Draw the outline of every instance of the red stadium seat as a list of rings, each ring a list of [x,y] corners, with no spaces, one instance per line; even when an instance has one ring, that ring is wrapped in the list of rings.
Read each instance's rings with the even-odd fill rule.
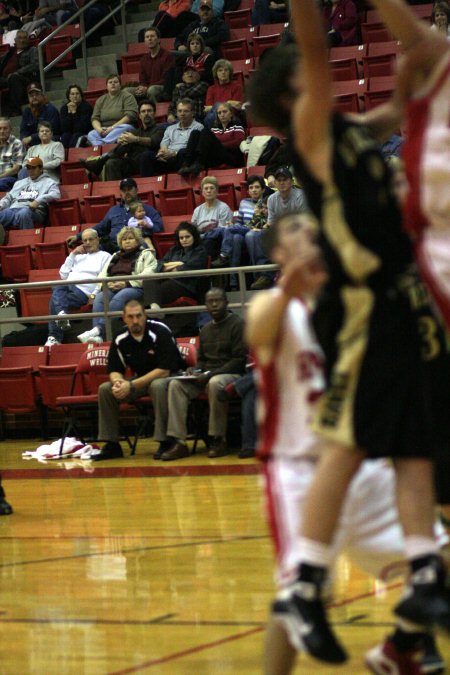
[[[61,178],[61,182],[63,185],[72,184],[82,184],[86,182],[87,177],[84,168],[80,165],[79,161],[63,161],[60,166]]]
[[[387,28],[384,23],[363,23],[361,26],[361,31],[362,39],[364,43],[378,42],[382,42],[391,41],[393,38],[391,34]]]
[[[7,231],[7,243],[10,245],[28,245],[32,246],[43,241],[44,235],[46,228],[42,227],[40,228],[25,230],[11,230]]]
[[[159,190],[160,208],[162,216],[169,215],[176,215],[188,213],[192,213],[196,205],[194,193],[191,187],[168,190]]]
[[[231,61],[236,60],[246,59],[250,57],[249,45],[248,41],[244,38],[242,39],[234,40],[223,42],[222,41],[221,48],[222,57]]]
[[[64,262],[68,254],[68,248],[65,241],[58,242],[52,242],[36,244],[36,257],[38,269],[50,269],[58,267],[59,268]]]
[[[6,279],[15,283],[19,283],[27,281],[29,271],[33,268],[33,258],[30,244],[16,245],[9,244],[0,248],[0,257],[2,269],[2,276]]]
[[[73,197],[73,198],[60,199],[49,204],[49,226],[75,225],[81,223],[81,210],[78,198]]]
[[[67,35],[57,35],[44,45],[44,57],[47,64],[53,60],[72,44],[72,38]],[[54,67],[61,69],[69,69],[74,67],[74,56],[73,51],[69,51]]]
[[[143,43],[137,42],[139,43],[129,43],[127,49],[127,54],[139,54],[142,56],[148,53],[148,48],[146,44],[142,42]],[[173,37],[172,39],[172,47],[173,45]]]
[[[169,249],[176,244],[175,237],[173,233],[160,232],[152,234],[152,239],[156,252],[158,259],[162,259]]]
[[[353,80],[358,78],[358,68],[357,63],[355,58],[350,58],[346,59],[341,59],[337,60],[329,61],[332,79],[335,81],[344,81]]]
[[[140,64],[143,55],[138,53],[136,54],[131,54],[129,53],[125,55],[122,55],[121,59],[122,67],[122,72],[123,74],[139,72]],[[122,78],[123,81],[123,75]]]
[[[190,222],[191,216],[192,218],[192,213],[189,214],[172,216],[164,216],[164,234],[170,234],[174,233],[179,224],[184,221]]]
[[[225,22],[226,22],[230,29],[237,28],[243,28],[247,27],[251,25],[251,8],[244,8],[233,11],[225,12],[223,16]]]
[[[116,200],[115,195],[99,195],[87,197],[85,199],[85,216],[87,222],[93,222],[97,223],[100,222],[110,208],[116,205]]]
[[[101,146],[91,146],[84,148],[81,147],[77,148],[68,148],[68,161],[73,162],[81,159],[85,159],[91,156],[99,156],[101,153]]]
[[[44,228],[44,243],[62,242],[66,240],[69,236],[76,235],[80,231],[80,227],[79,223],[74,225],[67,225],[50,227]]]
[[[364,78],[368,79],[373,77],[386,76],[392,75],[394,71],[394,65],[396,58],[396,54],[392,53],[390,54],[378,55],[374,56],[370,55],[363,58],[363,66]]]

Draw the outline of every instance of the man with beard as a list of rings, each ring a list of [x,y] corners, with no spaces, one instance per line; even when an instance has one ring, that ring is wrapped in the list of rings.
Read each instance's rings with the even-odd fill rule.
[[[139,116],[142,127],[135,131],[122,133],[118,139],[117,146],[111,151],[100,156],[93,157],[79,161],[86,170],[99,176],[102,174],[104,180],[120,180],[129,176],[140,173],[140,158],[146,150],[158,150],[164,134],[164,126],[155,122],[156,106],[151,100],[143,100],[139,106]]]
[[[46,121],[50,123],[53,132],[54,140],[59,140],[61,130],[59,113],[57,109],[53,104],[49,103],[43,92],[41,85],[35,82],[28,85],[27,90],[29,105],[24,108],[20,128],[20,135],[23,145],[27,146],[39,144],[38,127],[39,122]]]

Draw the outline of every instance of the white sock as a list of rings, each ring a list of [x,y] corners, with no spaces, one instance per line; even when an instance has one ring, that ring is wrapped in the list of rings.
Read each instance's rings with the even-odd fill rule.
[[[98,336],[101,334],[98,326],[94,326],[89,332],[90,335],[93,336]]]
[[[439,547],[437,542],[433,538],[416,535],[405,536],[405,555],[408,560],[411,560],[429,555],[437,555],[439,552]]]
[[[331,546],[306,538],[300,537],[298,547],[301,554],[301,560],[300,562],[315,566],[328,568],[331,564],[333,556]]]

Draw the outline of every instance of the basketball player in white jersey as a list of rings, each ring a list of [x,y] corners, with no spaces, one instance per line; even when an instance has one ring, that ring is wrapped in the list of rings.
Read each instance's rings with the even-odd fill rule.
[[[409,184],[409,189],[404,206],[405,224],[417,241],[416,252],[422,275],[427,283],[448,327],[450,328],[450,44],[440,32],[434,31],[422,20],[418,19],[403,0],[371,0],[381,17],[394,36],[401,41],[405,56],[397,77],[397,89],[401,91],[406,103],[406,139],[402,152]]]
[[[299,259],[317,259],[312,287],[321,285],[325,275],[314,239],[314,224],[308,215],[290,214],[281,217],[266,235],[273,261],[280,264],[283,274],[278,288],[259,293],[250,307],[247,319],[247,339],[257,361],[260,430],[259,453],[264,462],[268,517],[276,549],[279,596],[274,603],[267,630],[265,661],[265,675],[289,675],[294,664],[296,649],[302,649],[297,628],[292,629],[288,613],[284,611],[283,589],[295,580],[300,559],[299,538],[304,500],[315,473],[318,458],[324,449],[324,441],[309,430],[309,418],[316,400],[324,388],[323,357],[309,323],[309,310],[300,297],[297,274],[291,274],[291,265],[297,265]],[[397,571],[404,555],[404,541],[395,501],[395,479],[392,467],[383,460],[364,462],[352,482],[346,499],[333,545],[333,559],[344,550],[353,562],[369,574],[384,580]],[[417,649],[400,652],[395,643],[402,642],[403,630],[398,626],[393,636],[367,655],[367,662],[374,672],[408,675],[423,673],[417,660]],[[421,661],[428,666],[427,672],[438,672],[443,664],[430,635],[422,632],[420,627],[410,627],[408,642],[414,632],[417,646],[426,649]],[[447,541],[442,527],[439,531],[443,544]]]

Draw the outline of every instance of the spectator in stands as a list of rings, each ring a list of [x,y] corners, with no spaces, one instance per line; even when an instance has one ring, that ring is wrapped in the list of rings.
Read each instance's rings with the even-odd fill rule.
[[[88,228],[82,232],[82,242],[72,250],[59,270],[61,279],[73,281],[73,284],[57,286],[53,288],[49,304],[49,314],[58,315],[61,319],[50,321],[48,325],[48,336],[45,346],[51,347],[56,344],[62,344],[65,329],[70,328],[70,322],[63,317],[72,309],[76,309],[88,304],[90,294],[96,290],[96,283],[88,284],[76,284],[77,280],[90,279],[95,280],[111,257],[109,253],[100,250],[98,234],[95,230]]]
[[[72,84],[67,89],[66,93],[67,103],[62,106],[60,110],[61,130],[61,142],[65,148],[69,148],[76,147],[80,138],[88,134],[91,129],[91,119],[93,112],[91,104],[84,99],[84,95],[80,86],[76,84]]]
[[[194,119],[194,107],[191,99],[183,99],[178,102],[177,111],[178,123],[168,126],[164,133],[158,153],[152,150],[146,152],[143,156],[141,162],[141,176],[150,176],[177,171],[185,162],[186,149],[190,135],[203,129],[203,125]]]
[[[175,230],[175,244],[157,264],[156,272],[168,272],[207,269],[208,256],[206,250],[202,244],[198,230],[192,223],[182,221]],[[154,310],[158,310],[164,305],[174,301],[181,297],[189,297],[198,301],[202,301],[202,291],[204,286],[202,278],[193,276],[177,279],[173,278],[160,280],[144,280],[144,303]]]
[[[121,229],[117,237],[117,241],[119,249],[107,262],[99,274],[99,278],[130,275],[138,276],[143,275],[149,276],[156,271],[157,261],[152,251],[143,244],[141,228],[128,226]],[[132,299],[141,299],[143,295],[142,280],[131,280],[129,281],[112,281],[108,283],[109,311],[116,311],[122,310],[127,302]],[[104,341],[106,337],[105,320],[102,316],[93,319],[93,328],[78,335],[78,340],[83,343]],[[93,304],[93,312],[101,312],[104,308],[104,293],[100,283],[89,296],[89,302]]]
[[[242,249],[246,235],[253,230],[262,231],[267,221],[267,208],[264,203],[266,187],[263,177],[256,175],[250,175],[247,180],[247,188],[249,197],[242,200],[239,205],[238,216],[235,223],[226,228],[222,241],[220,255],[212,263],[213,269],[227,266],[236,267],[241,265]],[[231,290],[238,289],[238,275],[231,275],[230,282]],[[251,264],[270,264],[269,258],[265,258],[265,263],[250,260]]]
[[[267,223],[265,227],[270,227],[277,217],[289,212],[306,212],[308,208],[304,194],[302,190],[294,186],[293,181],[293,176],[290,170],[285,167],[280,167],[275,173],[275,186],[278,190],[269,197],[267,202],[268,212]],[[245,241],[252,265],[269,264],[270,261],[265,254],[262,247],[261,237],[263,230],[258,229],[254,229],[245,235]],[[256,275],[255,281],[251,286],[251,290],[258,290],[270,287],[273,283],[273,273],[269,272],[264,272],[260,275]]]
[[[357,45],[359,41],[359,26],[357,10],[355,3],[351,0],[328,0],[323,10],[323,14],[325,21],[326,29],[328,32],[328,42],[330,47],[339,46]]]
[[[111,74],[106,79],[107,93],[97,99],[91,119],[91,123],[93,128],[86,137],[81,137],[79,145],[85,147],[89,145],[96,146],[116,142],[119,136],[126,131],[133,131],[137,118],[138,108],[136,100],[130,92],[122,88],[120,79],[117,74]]]
[[[24,167],[19,173],[18,178],[24,178],[28,175],[26,167],[28,160],[34,157],[40,157],[43,163],[44,170],[55,182],[60,183],[60,164],[65,158],[65,151],[61,142],[53,140],[53,134],[51,126],[49,122],[43,121],[38,123],[38,135],[41,143],[30,147],[27,152],[23,163]]]
[[[121,197],[121,202],[110,208],[101,221],[93,227],[101,241],[101,248],[115,253],[118,249],[117,240],[117,235],[123,227],[127,226],[130,216],[130,204],[138,200],[138,193],[136,181],[132,178],[126,178],[121,180],[119,186]],[[163,223],[160,214],[153,207],[148,204],[144,204],[145,212],[152,222],[152,226],[142,231],[144,237],[150,237],[155,232],[163,231]],[[70,237],[66,240],[69,246],[80,241],[83,233]]]
[[[225,292],[219,288],[212,288],[206,293],[205,303],[212,320],[203,327],[200,333],[200,344],[196,369],[188,369],[188,373],[195,372],[196,380],[167,379],[156,382],[152,392],[155,415],[154,439],[160,443],[159,448],[154,457],[167,462],[189,456],[189,451],[186,444],[187,430],[187,417],[189,401],[198,397],[200,393],[207,391],[209,406],[209,416],[208,433],[212,440],[208,454],[210,458],[222,457],[229,453],[226,440],[228,401],[222,401],[217,398],[218,392],[228,384],[238,379],[245,369],[246,357],[246,349],[243,336],[244,322],[240,317],[228,311],[228,300]]]
[[[203,111],[205,104],[205,98],[208,87],[207,82],[201,80],[200,72],[192,65],[186,64],[183,71],[182,78],[182,82],[176,84],[173,90],[172,99],[168,110],[167,121],[173,124],[176,120],[176,114],[178,102],[183,99],[188,98],[192,101],[193,105],[195,118],[200,121],[203,119]]]
[[[170,96],[165,93],[164,86],[164,81],[170,71],[175,68],[175,58],[169,51],[161,47],[160,42],[160,33],[157,27],[150,27],[145,32],[144,41],[148,48],[149,52],[143,56],[140,62],[139,75],[139,85],[133,92],[137,98],[147,97],[155,103],[159,101],[170,100]]]
[[[213,79],[212,70],[214,63],[214,56],[209,52],[205,51],[205,43],[203,38],[200,34],[192,33],[188,37],[186,43],[188,55],[184,65],[194,66],[199,72],[202,80],[203,80],[209,84],[213,84]]]
[[[213,12],[214,16],[219,18],[223,16],[224,8],[225,4],[224,0],[212,0],[212,4]],[[198,15],[199,11],[200,0],[194,0],[192,7],[192,12]]]
[[[3,114],[10,116],[21,115],[22,111],[21,106],[27,101],[27,86],[33,81],[38,80],[39,76],[39,69],[38,52],[37,47],[29,45],[29,37],[26,31],[18,30],[15,39],[15,46],[8,49],[0,58],[0,88],[8,90],[7,96],[2,95],[2,108]],[[6,105],[4,100],[6,97]]]
[[[256,0],[252,12],[252,26],[262,25],[266,24],[287,22],[289,21],[288,6],[287,2],[278,2],[275,0]]]
[[[39,0],[39,4],[34,15],[36,19],[45,19],[50,25],[60,25],[63,23],[65,14],[69,12],[75,13],[77,11],[77,7],[73,0],[60,0],[57,2],[54,0]]]
[[[215,59],[219,58],[220,54],[220,44],[230,39],[230,31],[228,26],[221,18],[215,17],[213,11],[212,0],[200,0],[199,7],[199,18],[188,25],[175,39],[175,48],[179,51],[187,51],[186,41],[188,37],[193,33],[201,35],[207,48],[211,51]]]
[[[0,201],[0,224],[6,229],[10,228],[29,229],[45,224],[48,213],[48,204],[60,198],[59,185],[44,172],[42,160],[36,156],[27,161],[28,177],[21,180],[17,180],[11,189]]]
[[[165,130],[165,126],[155,122],[155,115],[156,107],[154,103],[148,100],[143,100],[139,105],[139,113],[140,127],[136,130],[123,132],[117,140],[117,145],[110,151],[99,156],[91,157],[85,160],[81,159],[80,162],[86,170],[98,176],[102,174],[104,180],[108,181],[125,178],[132,175],[142,173],[141,161],[145,152],[149,150],[155,151],[159,149]]]
[[[137,398],[147,394],[153,397],[154,386],[159,378],[167,377],[179,371],[184,363],[172,334],[168,327],[159,321],[147,319],[144,307],[139,300],[133,299],[126,303],[122,317],[126,327],[112,342],[108,357],[108,369],[110,381],[100,385],[98,393],[99,415],[99,438],[108,441],[97,455],[91,454],[91,459],[96,461],[124,456],[119,441],[119,407],[121,402],[132,402]],[[128,368],[133,374],[126,380],[125,373]]]
[[[24,153],[22,142],[13,135],[9,119],[5,117],[0,117],[0,191],[5,192],[10,190],[16,181],[18,173],[23,161]]]
[[[431,29],[436,30],[442,33],[448,39],[450,39],[450,9],[449,5],[445,2],[435,2],[432,8],[431,17]]]
[[[192,0],[162,0],[159,6],[153,22],[153,27],[157,27],[162,37],[174,37],[183,30],[190,23],[196,19],[195,14],[191,10]]]
[[[20,128],[20,135],[23,143],[26,147],[40,143],[38,132],[38,124],[42,121],[46,121],[50,123],[55,140],[59,140],[60,136],[60,120],[57,108],[44,96],[41,85],[37,83],[31,83],[27,89],[29,105],[24,108]]]
[[[206,114],[204,124],[209,127],[213,125],[217,111],[217,106],[219,103],[228,102],[234,109],[239,110],[242,106],[244,98],[244,93],[241,83],[237,80],[233,80],[233,67],[230,61],[224,59],[220,59],[213,65],[213,76],[216,82],[208,88],[206,96],[206,104],[204,110]]]
[[[210,130],[205,128],[198,134],[192,134],[189,139],[186,151],[185,162],[178,171],[179,175],[197,175],[206,168],[215,167],[225,164],[232,166],[242,166],[244,157],[240,149],[241,142],[245,140],[246,135],[242,124],[236,119],[233,107],[227,103],[220,103],[217,108],[217,115],[214,125]]]
[[[221,245],[225,230],[232,223],[233,213],[228,205],[217,198],[218,192],[218,180],[213,176],[205,176],[201,182],[201,193],[205,201],[197,207],[195,209],[192,216],[192,222],[198,229],[209,254],[214,257]]]

